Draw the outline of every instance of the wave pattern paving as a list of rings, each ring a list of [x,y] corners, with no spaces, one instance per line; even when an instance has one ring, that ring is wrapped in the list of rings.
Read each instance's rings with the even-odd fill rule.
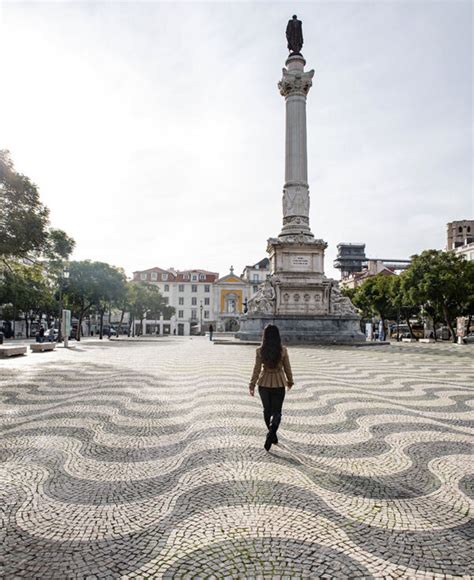
[[[267,454],[263,448],[265,433],[260,402],[247,396],[247,386],[254,360],[254,347],[216,347],[203,338],[177,338],[144,343],[87,341],[71,350],[0,362],[0,578],[70,578],[474,578],[471,547],[474,474],[472,469],[474,357],[472,347],[407,345],[361,349],[321,347],[289,349],[297,386],[286,397],[279,444]]]

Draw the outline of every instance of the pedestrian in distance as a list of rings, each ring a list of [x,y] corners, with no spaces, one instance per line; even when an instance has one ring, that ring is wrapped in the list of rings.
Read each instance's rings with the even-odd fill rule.
[[[294,383],[287,348],[282,345],[278,327],[269,323],[264,330],[262,344],[256,351],[255,363],[249,386],[249,396],[254,396],[256,384],[258,387],[259,393],[263,406],[264,420],[268,430],[263,448],[269,451],[272,444],[278,444],[277,431],[281,422],[283,401],[285,397],[285,386],[289,391]]]
[[[45,332],[44,327],[41,325],[39,328],[37,340],[37,342],[42,343],[44,342],[44,338]]]
[[[209,338],[211,342],[213,339],[213,333],[214,329],[212,323],[209,327]]]

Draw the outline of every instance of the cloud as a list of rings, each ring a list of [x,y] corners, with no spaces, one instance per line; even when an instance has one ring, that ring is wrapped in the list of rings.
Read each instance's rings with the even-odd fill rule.
[[[472,6],[468,3],[382,2],[244,3],[118,3],[5,3],[1,17],[0,46],[4,58],[0,146],[10,148],[18,168],[38,182],[55,226],[65,228],[77,241],[76,257],[97,259],[124,266],[128,272],[150,266],[201,267],[225,273],[231,263],[238,269],[265,256],[266,239],[279,233],[281,226],[281,195],[284,177],[284,102],[276,88],[287,53],[284,36],[286,21],[294,11],[303,19],[307,66],[316,70],[315,82],[308,98],[308,135],[311,223],[314,234],[329,241],[325,270],[330,275],[338,241],[366,241],[369,255],[404,258],[426,247],[443,247],[447,220],[472,216]]]

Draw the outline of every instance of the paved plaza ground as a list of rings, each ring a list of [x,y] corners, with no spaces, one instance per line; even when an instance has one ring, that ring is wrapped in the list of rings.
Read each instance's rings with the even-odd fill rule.
[[[474,478],[472,474],[474,346],[404,344],[366,348],[330,347],[289,347],[296,385],[286,398],[279,445],[267,453],[263,448],[265,431],[259,398],[249,398],[247,388],[254,360],[254,346],[216,346],[203,337],[171,337],[140,342],[88,340],[65,349],[0,362],[0,577],[5,578],[415,578],[474,577],[469,541]]]

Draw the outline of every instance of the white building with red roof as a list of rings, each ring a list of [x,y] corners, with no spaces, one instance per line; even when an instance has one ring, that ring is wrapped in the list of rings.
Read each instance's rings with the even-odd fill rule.
[[[165,269],[158,267],[154,267],[146,270],[134,271],[133,276],[133,281],[154,284],[158,287],[166,302],[175,309],[175,314],[170,321],[161,320],[157,325],[152,321],[147,321],[146,333],[153,334],[159,325],[159,332],[165,334],[189,335],[193,331],[199,332],[207,330],[210,324],[217,325],[214,316],[214,285],[219,277],[218,273],[200,269],[193,269],[178,271],[173,268]]]

